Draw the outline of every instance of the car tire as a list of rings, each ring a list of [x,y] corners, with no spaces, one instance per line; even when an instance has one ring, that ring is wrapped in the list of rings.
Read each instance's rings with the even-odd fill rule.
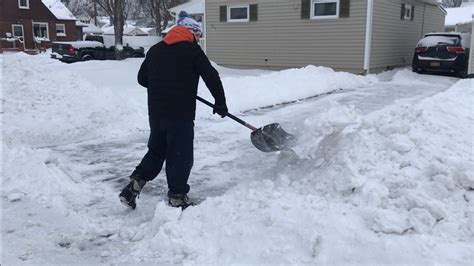
[[[92,55],[88,54],[84,54],[81,59],[83,60],[81,61],[88,61],[94,59],[94,57]]]
[[[467,78],[468,77],[468,73],[467,66],[466,68],[458,72],[458,76],[463,79]]]
[[[421,74],[424,72],[421,68],[413,68],[412,71],[416,73]]]

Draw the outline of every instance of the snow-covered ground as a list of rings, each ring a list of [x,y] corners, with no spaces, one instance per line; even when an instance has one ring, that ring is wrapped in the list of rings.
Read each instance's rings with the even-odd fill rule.
[[[364,77],[313,66],[276,72],[256,70],[235,70],[217,67],[223,79],[230,110],[256,126],[277,122],[300,138],[293,152],[263,153],[255,149],[249,141],[249,131],[231,120],[214,116],[208,107],[198,104],[195,132],[195,163],[190,177],[191,197],[199,199],[201,204],[183,211],[166,206],[166,181],[164,172],[146,186],[138,201],[138,208],[132,212],[119,203],[118,193],[145,152],[148,132],[146,98],[146,90],[136,84],[136,74],[143,58],[120,61],[94,61],[66,64],[41,56],[7,54],[0,57],[2,65],[2,189],[2,264],[117,264],[128,263],[229,264],[234,263],[275,264],[287,263],[298,264],[471,264],[474,258],[474,81],[442,76],[419,75],[405,69]],[[211,99],[208,90],[201,84],[199,95]]]

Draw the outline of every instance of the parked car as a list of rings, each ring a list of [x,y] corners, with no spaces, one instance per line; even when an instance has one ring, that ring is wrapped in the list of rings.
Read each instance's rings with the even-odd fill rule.
[[[115,60],[115,46],[106,47],[104,44],[104,40],[102,36],[87,36],[85,41],[65,42],[52,42],[52,53],[50,57],[61,60],[59,61],[70,63],[79,61],[98,60]],[[145,52],[143,47],[133,48],[129,46],[123,46],[124,58],[135,57],[145,57]]]
[[[451,72],[456,74],[463,78],[467,77],[470,48],[471,35],[467,33],[450,32],[452,33],[443,32],[441,33],[434,33],[426,34],[418,43],[415,49],[412,65],[412,70],[419,73],[424,71]]]

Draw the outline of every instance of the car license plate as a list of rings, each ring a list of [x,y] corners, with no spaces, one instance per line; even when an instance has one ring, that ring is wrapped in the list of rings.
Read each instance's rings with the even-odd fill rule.
[[[431,64],[430,65],[434,67],[439,67],[440,66],[440,62],[431,62]]]

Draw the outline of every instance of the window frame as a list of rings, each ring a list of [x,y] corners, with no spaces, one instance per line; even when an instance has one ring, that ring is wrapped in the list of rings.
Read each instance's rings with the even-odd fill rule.
[[[33,37],[44,38],[48,39],[49,41],[50,39],[49,28],[49,24],[46,22],[32,22],[33,32]],[[46,25],[46,32],[47,36],[45,37],[41,37],[35,36],[35,33],[34,28],[35,24],[44,25]]]
[[[22,6],[21,4],[21,0],[18,0],[18,7],[21,9],[29,9],[29,0],[25,0],[26,2],[26,6]]]
[[[57,23],[56,26],[56,36],[61,37],[66,37],[66,25],[63,23]],[[58,33],[58,26],[62,26],[63,28],[63,33]]]
[[[249,22],[250,20],[250,5],[248,4],[244,5],[231,5],[227,6],[227,22]],[[247,18],[245,19],[232,19],[231,16],[231,9],[233,9],[234,8],[246,8],[247,10]]]
[[[411,4],[405,4],[405,9],[404,16],[403,20],[411,20],[411,18],[413,10],[413,5]],[[407,16],[407,11],[409,11],[409,13]]]
[[[313,19],[337,19],[339,18],[340,6],[340,0],[311,0],[310,14],[310,18]],[[325,3],[336,3],[336,13],[337,14],[333,15],[315,16],[314,13],[316,4],[323,4]]]
[[[12,37],[17,38],[24,38],[24,26],[21,24],[13,24],[11,25],[12,31]],[[22,32],[22,36],[16,36],[15,33],[14,27],[21,27]]]

